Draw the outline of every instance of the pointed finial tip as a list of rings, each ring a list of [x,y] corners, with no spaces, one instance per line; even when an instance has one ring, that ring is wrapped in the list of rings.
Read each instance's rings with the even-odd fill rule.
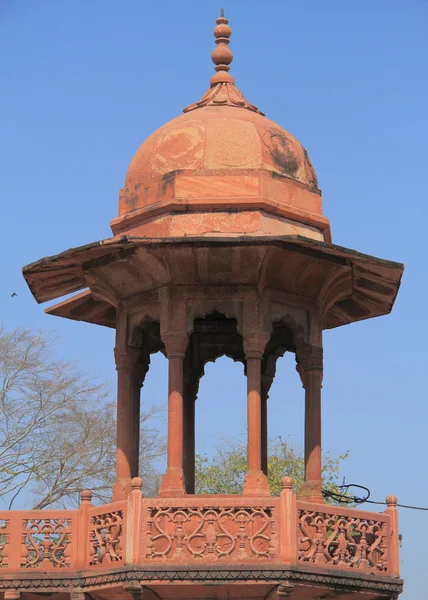
[[[223,19],[224,17],[224,8],[221,8],[220,15]]]

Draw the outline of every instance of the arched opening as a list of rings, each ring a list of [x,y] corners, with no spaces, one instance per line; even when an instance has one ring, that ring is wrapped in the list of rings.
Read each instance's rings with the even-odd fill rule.
[[[195,470],[196,434],[202,443],[202,451],[212,453],[215,449],[215,440],[224,433],[224,418],[230,415],[230,407],[233,403],[233,387],[243,391],[240,394],[245,404],[245,390],[246,384],[242,367],[230,369],[231,363],[226,366],[222,360],[214,365],[206,365],[224,356],[236,362],[245,363],[242,337],[238,332],[236,319],[230,318],[219,312],[215,311],[204,318],[195,319],[184,362],[184,457],[183,464],[186,492],[191,494],[195,492]],[[197,421],[203,434],[195,432],[196,410],[198,415]],[[210,427],[211,431],[207,432],[207,424],[214,424],[214,428]],[[244,420],[246,412],[243,406],[242,413]],[[242,381],[242,386],[237,383],[238,378]],[[223,376],[219,373],[219,368],[223,371]],[[200,382],[205,373],[201,388]],[[231,384],[233,376],[235,385]]]
[[[268,451],[269,442],[273,442],[273,449],[278,452],[280,438],[285,442],[295,444],[300,447],[303,437],[304,394],[302,388],[300,378],[296,371],[296,344],[299,340],[299,334],[291,324],[281,321],[272,324],[272,333],[266,348],[262,364],[262,470],[268,475],[269,456]],[[293,402],[294,398],[302,397],[302,402]],[[276,456],[275,460],[281,457]]]
[[[247,382],[244,371],[244,365],[239,362],[235,362],[226,356],[221,356],[214,362],[208,363],[205,367],[205,373],[200,382],[199,394],[195,404],[196,412],[195,426],[196,436],[195,453],[198,459],[199,466],[196,470],[195,484],[196,490],[202,493],[242,493],[244,473],[237,473],[239,466],[242,461],[246,469],[247,421]],[[218,466],[219,470],[216,475],[216,481],[212,481],[212,474],[216,473],[214,466]],[[234,459],[228,464],[222,462],[230,459]]]
[[[134,342],[141,350],[140,358],[137,367],[137,376],[141,385],[139,415],[140,425],[139,448],[139,475],[143,481],[143,491],[146,497],[153,497],[157,495],[162,475],[166,467],[167,425],[168,369],[168,362],[165,356],[165,348],[160,336],[160,326],[158,322],[146,317],[134,334]]]
[[[143,492],[146,497],[157,497],[162,475],[166,469],[167,431],[168,368],[168,361],[162,352],[151,355],[150,367],[146,375],[141,391],[140,426],[139,475],[143,481]]]

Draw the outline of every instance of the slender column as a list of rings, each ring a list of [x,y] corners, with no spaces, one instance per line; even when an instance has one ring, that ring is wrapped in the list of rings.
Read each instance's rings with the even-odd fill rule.
[[[262,470],[267,477],[268,473],[268,418],[267,414],[268,398],[268,394],[273,378],[262,373],[261,386],[261,406],[262,450],[262,459],[261,457],[262,465]]]
[[[140,350],[133,347],[115,347],[115,356],[118,388],[117,397],[117,438],[116,461],[116,479],[113,490],[113,501],[125,499],[131,491],[131,480],[138,475],[139,439],[140,421],[139,417],[140,387],[136,381],[136,367],[140,354]]]
[[[261,471],[262,463],[262,419],[261,396],[261,357],[252,357],[247,359],[247,408],[248,430],[248,471]]]
[[[162,337],[165,344],[169,364],[168,387],[168,441],[167,470],[162,480],[160,488],[159,495],[164,496],[176,496],[185,494],[183,470],[183,381],[183,370],[184,356],[188,341],[187,335],[183,334],[167,334]]]
[[[323,499],[322,492],[322,459],[321,436],[321,394],[323,374],[322,346],[306,345],[298,349],[296,355],[298,362],[297,369],[301,377],[303,386],[305,390],[305,480],[300,493],[301,498],[308,501],[322,503]]]
[[[266,475],[262,472],[262,409],[261,386],[261,365],[263,356],[264,342],[262,338],[257,337],[256,339],[244,340],[244,347],[246,355],[247,377],[247,411],[248,441],[247,445],[248,467],[244,487],[244,494],[256,496],[261,495],[270,495],[270,492]]]

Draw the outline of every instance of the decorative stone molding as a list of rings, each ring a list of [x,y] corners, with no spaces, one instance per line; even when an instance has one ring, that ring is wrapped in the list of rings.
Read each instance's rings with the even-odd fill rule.
[[[300,377],[303,388],[306,388],[307,382],[307,375],[312,372],[318,372],[322,378],[323,376],[323,347],[308,344],[307,345],[303,345],[296,348],[296,370]],[[321,380],[321,386],[322,384],[322,379]]]
[[[129,346],[119,347],[116,346],[114,350],[114,354],[116,366],[116,369],[129,369],[134,368],[137,364],[140,357],[140,349],[138,348]]]
[[[168,359],[180,357],[184,357],[189,341],[188,335],[185,333],[181,333],[170,332],[162,334],[162,341],[164,342],[167,356]]]
[[[259,333],[244,334],[243,339],[244,350],[246,359],[253,358],[258,358],[262,360],[265,349],[270,337],[269,333],[265,332],[257,332]]]
[[[299,367],[305,371],[314,370],[323,370],[323,350],[322,346],[318,346],[311,344],[307,344],[296,347],[296,359]]]
[[[9,578],[5,575],[0,581],[0,590],[7,591],[53,592],[63,590],[86,590],[90,592],[99,587],[115,586],[137,580],[141,582],[199,582],[203,583],[216,582],[234,582],[245,581],[270,582],[278,584],[292,583],[296,585],[318,586],[329,589],[340,588],[348,592],[353,591],[389,595],[395,600],[403,588],[403,582],[400,578],[374,576],[340,572],[324,571],[319,567],[308,568],[290,567],[260,568],[244,565],[236,569],[228,567],[212,567],[208,565],[203,567],[177,567],[173,568],[161,567],[140,569],[140,567],[123,567],[111,572],[104,571],[89,575],[88,571],[70,573],[68,577],[60,576],[47,577],[45,573],[40,573],[40,577],[17,579],[16,574]]]

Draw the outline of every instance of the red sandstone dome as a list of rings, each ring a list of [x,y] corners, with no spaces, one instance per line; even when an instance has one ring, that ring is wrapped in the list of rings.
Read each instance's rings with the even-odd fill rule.
[[[125,182],[126,198],[125,205],[129,210],[133,210],[132,197],[139,197],[139,188],[143,188],[142,199],[146,193],[147,204],[153,203],[154,199],[150,197],[150,188],[157,185],[159,179],[172,172],[185,171],[196,174],[209,176],[226,175],[248,175],[263,170],[281,177],[287,177],[313,188],[317,188],[316,176],[306,151],[298,141],[285,130],[267,118],[254,111],[228,106],[206,106],[186,113],[172,120],[153,133],[139,148],[130,164]]]
[[[228,71],[232,56],[228,47],[230,31],[225,18],[221,17],[215,30],[217,47],[212,56],[218,73],[211,79],[211,87],[200,101],[184,109],[184,114],[165,124],[145,140],[131,161],[119,202],[119,217],[111,223],[114,234],[126,232],[149,237],[171,237],[187,235],[270,235],[298,234],[324,241],[330,241],[329,222],[322,214],[321,197],[315,172],[305,149],[291,134],[265,116],[240,93]]]

